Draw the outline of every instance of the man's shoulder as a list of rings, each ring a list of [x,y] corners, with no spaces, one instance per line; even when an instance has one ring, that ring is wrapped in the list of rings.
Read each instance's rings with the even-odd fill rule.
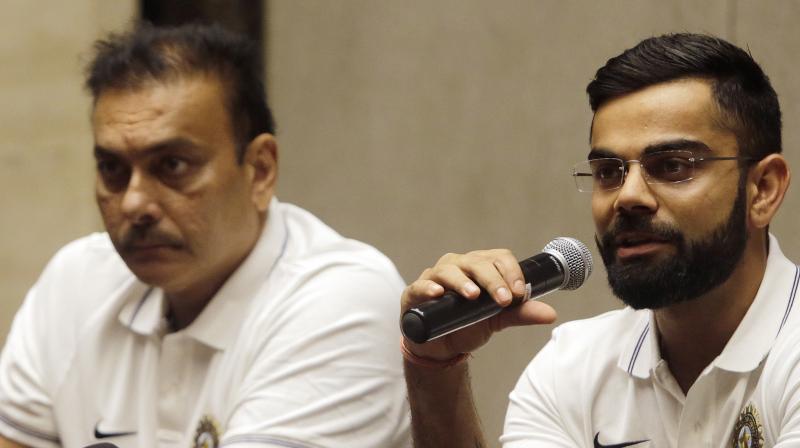
[[[281,219],[286,229],[285,247],[280,251],[275,265],[258,293],[269,299],[257,301],[259,311],[251,314],[250,319],[261,328],[267,326],[280,327],[273,322],[280,321],[292,326],[308,326],[307,322],[320,322],[330,320],[330,316],[355,312],[369,321],[383,325],[389,321],[393,329],[397,328],[396,317],[399,312],[399,298],[405,283],[390,260],[376,249],[369,245],[340,235],[309,212],[290,204],[280,203],[276,213],[271,213],[269,219]]]
[[[97,291],[102,293],[115,289],[123,282],[130,280],[133,276],[115,250],[107,234],[103,233],[94,233],[70,242],[57,251],[48,263],[37,282],[37,288],[41,297],[53,296],[57,298],[70,297],[77,295],[86,299]]]
[[[394,265],[388,257],[374,247],[364,242],[342,236],[309,211],[288,203],[280,203],[281,217],[285,220],[288,236],[288,244],[282,262],[287,269],[309,272],[320,272],[332,269],[347,271],[364,275],[379,275],[388,279],[393,283],[402,281]]]
[[[638,332],[641,328],[636,329],[638,323],[647,324],[649,320],[649,310],[634,310],[629,307],[612,310],[593,317],[565,322],[554,329],[554,338],[570,340],[576,339],[585,339],[596,340],[600,338],[618,339],[619,337]]]
[[[81,336],[86,328],[90,327],[96,316],[104,315],[109,305],[115,306],[116,297],[123,297],[127,289],[121,287],[134,284],[135,278],[118,256],[106,234],[96,233],[75,240],[63,246],[51,259],[29,292],[15,318],[15,327],[19,325],[20,330],[41,339],[34,344],[44,353],[43,357],[53,362],[50,366],[53,376],[69,367],[72,355],[80,344]]]
[[[562,417],[576,425],[583,424],[587,410],[594,408],[600,403],[613,405],[621,404],[618,392],[627,387],[635,376],[632,371],[637,357],[648,357],[649,341],[647,337],[650,323],[650,312],[646,310],[637,311],[630,308],[623,308],[586,319],[571,321],[557,327],[547,345],[538,353],[525,370],[512,396],[518,406],[533,410],[541,400],[550,401],[558,410]]]
[[[56,252],[51,262],[68,264],[81,263],[105,263],[111,261],[121,260],[115,250],[107,233],[101,233],[97,232],[76,239],[66,244]]]
[[[590,318],[571,321],[560,325],[554,329],[551,340],[552,348],[561,359],[591,359],[596,360],[600,357],[611,363],[616,363],[620,356],[643,341],[648,332],[650,323],[650,310],[635,310],[627,308],[610,311]]]

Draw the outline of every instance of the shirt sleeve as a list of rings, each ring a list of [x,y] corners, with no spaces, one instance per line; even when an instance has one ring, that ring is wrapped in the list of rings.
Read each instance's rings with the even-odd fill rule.
[[[555,365],[557,357],[555,340],[551,339],[537,355],[525,370],[510,395],[510,399],[505,421],[504,432],[500,439],[503,448],[550,447],[574,448],[581,445],[570,436],[560,412],[556,380],[558,376]]]
[[[283,299],[281,310],[273,313],[259,336],[261,347],[239,390],[239,395],[221,440],[223,446],[248,447],[392,447],[411,446],[408,432],[409,418],[399,350],[399,299],[403,286],[399,276],[390,278],[367,267],[345,266],[327,270],[298,285],[292,295]]]
[[[0,359],[0,433],[7,438],[32,447],[52,447],[59,446],[58,434],[54,420],[51,397],[45,375],[48,370],[44,365],[45,357],[42,344],[42,329],[45,313],[39,313],[39,296],[46,287],[46,280],[41,280],[31,289],[14,320]]]

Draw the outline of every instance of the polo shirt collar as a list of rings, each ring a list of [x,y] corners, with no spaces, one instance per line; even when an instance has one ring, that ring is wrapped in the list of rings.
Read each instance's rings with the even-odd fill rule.
[[[770,251],[767,261],[767,267],[756,297],[739,325],[721,353],[712,364],[722,369],[734,372],[746,372],[754,370],[768,354],[793,309],[798,285],[798,267],[783,255],[776,239],[770,234]]]
[[[119,322],[134,332],[143,335],[150,335],[157,334],[163,331],[165,327],[164,311],[165,307],[163,294],[161,290],[147,285],[136,279],[130,290],[126,292],[128,299],[123,305],[118,315]]]
[[[645,378],[649,377],[651,369],[655,367],[659,361],[660,355],[658,347],[657,336],[655,334],[655,324],[653,314],[650,310],[643,310],[635,311],[628,308],[625,312],[635,313],[636,317],[634,321],[633,331],[628,334],[628,339],[625,343],[625,347],[618,360],[618,367],[624,370],[629,374],[641,378]]]
[[[775,340],[793,309],[800,278],[800,271],[797,266],[785,257],[781,251],[776,238],[770,234],[769,238],[770,250],[764,276],[755,298],[739,325],[721,353],[711,364],[715,367],[734,372],[748,372],[756,369],[769,352]],[[618,361],[618,367],[639,378],[647,378],[661,360],[657,331],[654,315],[649,309],[635,312],[639,315],[632,333]]]
[[[240,323],[244,321],[251,302],[265,284],[268,277],[286,249],[288,234],[285,218],[277,199],[273,198],[268,211],[268,218],[263,231],[252,251],[237,269],[228,279],[195,320],[181,332],[217,350],[224,350],[233,343],[241,327]],[[133,331],[142,334],[148,335],[158,333],[164,326],[165,299],[162,289],[143,286],[141,294],[133,293],[119,313],[119,320]]]
[[[229,278],[196,319],[185,331],[190,336],[218,350],[223,350],[233,343],[241,328],[241,323],[244,321],[252,299],[257,296],[275,266],[285,251],[288,237],[285,219],[277,200],[273,198],[269,208],[267,220],[264,231],[251,252],[239,267]]]

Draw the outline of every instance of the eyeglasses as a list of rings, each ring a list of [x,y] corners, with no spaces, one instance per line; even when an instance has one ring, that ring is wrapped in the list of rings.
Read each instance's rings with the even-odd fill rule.
[[[578,190],[582,192],[602,191],[613,190],[622,186],[628,172],[627,164],[634,163],[639,163],[643,171],[645,181],[649,184],[662,184],[686,182],[694,178],[696,165],[700,162],[730,160],[752,161],[751,157],[721,156],[696,156],[692,151],[676,150],[669,150],[645,154],[638,160],[630,160],[626,161],[618,158],[604,158],[592,159],[580,162],[574,165],[572,172]]]

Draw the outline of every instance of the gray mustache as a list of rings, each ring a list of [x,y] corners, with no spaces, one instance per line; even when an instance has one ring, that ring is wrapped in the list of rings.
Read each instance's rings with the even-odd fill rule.
[[[154,246],[159,245],[179,247],[183,245],[183,241],[177,237],[150,227],[144,228],[135,227],[124,234],[120,242],[121,248],[125,250],[132,249],[141,246]]]

